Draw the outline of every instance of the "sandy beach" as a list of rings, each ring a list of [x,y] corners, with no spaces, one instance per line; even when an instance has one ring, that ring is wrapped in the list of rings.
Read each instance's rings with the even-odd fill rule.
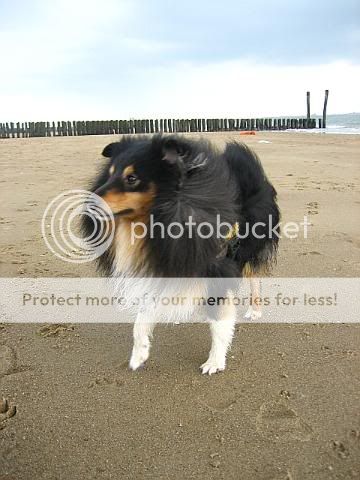
[[[36,324],[16,325],[2,323],[0,327],[0,403],[0,436],[0,480],[160,479],[323,480],[360,478],[360,326],[356,324],[239,324],[225,373],[209,377],[201,376],[197,367],[206,359],[210,341],[207,325],[159,325],[155,333],[156,339],[148,365],[134,374],[126,368],[131,345],[131,324],[64,325],[58,328]],[[305,214],[312,224],[308,238],[282,239],[273,277],[359,277],[360,135],[331,135],[279,132],[260,132],[253,136],[241,136],[237,133],[208,134],[208,138],[220,147],[229,139],[242,140],[255,149],[278,193],[283,221],[301,222]],[[0,140],[1,196],[0,229],[0,277],[91,277],[96,275],[93,264],[75,265],[61,261],[50,253],[41,237],[40,220],[48,202],[64,190],[85,187],[99,165],[102,150],[115,136],[96,136]]]

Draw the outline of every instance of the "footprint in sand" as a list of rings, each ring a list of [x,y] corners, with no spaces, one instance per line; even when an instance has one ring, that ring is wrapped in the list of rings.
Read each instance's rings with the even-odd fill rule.
[[[282,440],[286,441],[291,440],[308,441],[311,439],[313,432],[312,428],[301,419],[294,410],[289,407],[285,402],[282,401],[266,402],[261,407],[256,419],[256,423],[257,431],[268,438],[272,438],[276,440]]]
[[[316,215],[318,214],[319,206],[318,202],[314,201],[306,204],[307,210],[308,208],[307,213],[309,215]]]
[[[5,345],[0,345],[0,377],[14,373],[16,370],[16,356],[14,350],[9,347]]]
[[[310,255],[323,255],[320,252],[316,251],[312,251],[308,252],[302,252],[298,254],[299,256]]]
[[[358,248],[360,248],[360,241],[359,241],[355,238],[353,238],[349,235],[347,233],[341,232],[332,232],[334,233],[324,235],[327,237],[334,237],[344,241]]]
[[[213,391],[206,391],[206,393],[198,398],[198,402],[204,407],[212,412],[221,413],[225,412],[233,408],[237,402],[237,398],[234,393],[226,394],[224,392],[219,396],[217,391],[215,390]]]
[[[4,428],[7,420],[15,416],[16,412],[16,406],[14,405],[10,405],[7,399],[3,398],[4,399],[0,399],[0,430]]]
[[[343,459],[347,458],[350,454],[349,450],[348,449],[342,442],[338,441],[332,441],[332,443],[331,445],[334,452],[339,458]]]
[[[304,190],[305,186],[305,184],[301,182],[296,182],[295,186],[295,190],[299,190],[300,191]]]
[[[74,331],[75,327],[73,325],[67,324],[63,323],[65,324],[47,324],[43,326],[38,330],[38,334],[43,337],[50,337],[57,336],[62,333],[69,331]]]
[[[91,388],[97,386],[113,386],[120,387],[124,385],[125,384],[124,380],[116,378],[111,378],[104,376],[100,376],[102,377],[97,377],[94,381],[90,382],[88,386]]]
[[[284,471],[280,471],[282,467],[276,466],[266,466],[262,473],[263,476],[261,478],[265,480],[294,480],[294,478],[289,470]]]

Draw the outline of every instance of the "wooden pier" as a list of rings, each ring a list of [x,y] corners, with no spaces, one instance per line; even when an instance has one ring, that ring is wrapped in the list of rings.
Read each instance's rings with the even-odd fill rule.
[[[227,118],[215,119],[160,119],[85,121],[30,122],[15,122],[0,123],[0,138],[19,138],[42,137],[77,136],[91,135],[132,134],[173,133],[204,132],[257,131],[271,131],[293,129],[308,129],[321,128],[321,120],[309,118],[263,118],[231,119]]]

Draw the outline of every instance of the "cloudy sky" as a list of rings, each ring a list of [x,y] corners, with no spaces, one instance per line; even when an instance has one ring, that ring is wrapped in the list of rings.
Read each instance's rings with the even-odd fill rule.
[[[360,112],[360,0],[177,0],[16,0],[10,1],[0,0],[0,43],[1,47],[0,76],[0,121],[18,121],[171,117],[239,117],[281,115],[303,115],[306,109],[305,95],[308,89],[312,94],[312,111],[317,114],[322,108],[324,88],[330,89],[328,113]]]

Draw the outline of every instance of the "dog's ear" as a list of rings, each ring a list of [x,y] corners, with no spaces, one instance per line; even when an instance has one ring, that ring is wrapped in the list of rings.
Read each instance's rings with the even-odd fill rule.
[[[111,143],[105,147],[102,153],[103,157],[109,158],[113,157],[127,150],[132,144],[138,142],[137,138],[134,138],[130,136],[126,137],[123,137],[120,141]]]
[[[119,147],[119,142],[113,142],[115,143],[111,143],[104,148],[102,152],[102,156],[107,157],[105,158],[110,158],[115,154]]]
[[[197,169],[200,169],[206,166],[208,162],[208,160],[205,152],[200,152],[194,159],[190,161],[187,167],[187,172],[192,172]]]
[[[171,164],[177,164],[180,158],[185,156],[187,152],[186,145],[182,141],[172,137],[169,137],[164,139],[162,147],[163,160],[167,161]]]

